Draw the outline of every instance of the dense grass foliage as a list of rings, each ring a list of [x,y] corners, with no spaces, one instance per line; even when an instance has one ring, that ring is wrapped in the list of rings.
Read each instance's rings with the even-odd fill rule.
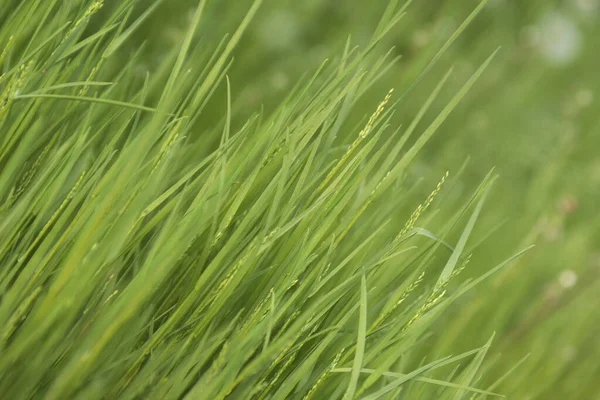
[[[599,263],[595,250],[598,222],[595,203],[600,172],[594,157],[594,84],[600,82],[584,59],[595,38],[591,14],[576,24],[540,2],[521,3],[448,1],[435,10],[428,2],[370,1],[199,1],[3,0],[0,13],[0,399],[492,399],[506,395],[516,399],[595,399],[598,393],[600,343],[595,333],[600,315],[596,309]],[[543,35],[559,28],[558,47],[548,46]]]

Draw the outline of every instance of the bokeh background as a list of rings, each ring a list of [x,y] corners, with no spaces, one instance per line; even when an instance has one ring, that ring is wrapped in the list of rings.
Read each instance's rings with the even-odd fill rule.
[[[411,179],[422,179],[420,195],[423,199],[447,169],[452,174],[462,170],[459,181],[443,198],[439,215],[432,223],[432,230],[469,194],[492,168],[500,175],[474,236],[485,239],[475,250],[466,275],[477,276],[526,245],[536,244],[536,250],[468,295],[438,324],[436,333],[423,345],[442,356],[481,345],[493,331],[498,332],[484,381],[493,381],[530,353],[529,358],[497,389],[515,399],[600,399],[600,310],[600,243],[598,233],[600,225],[600,93],[600,0],[490,0],[483,11],[430,72],[397,107],[394,122],[407,125],[441,76],[452,66],[455,71],[442,97],[449,98],[490,54],[501,45],[500,52],[488,70],[426,148],[411,171]],[[304,73],[313,72],[325,58],[339,58],[349,37],[353,45],[366,45],[388,0],[266,0],[236,52],[230,76],[238,121],[258,109],[272,110]],[[359,102],[352,125],[359,122],[392,86],[401,92],[409,87],[444,42],[479,2],[475,0],[414,0],[405,16],[377,50],[383,54],[392,47],[394,55],[402,57]],[[164,53],[180,43],[197,1],[173,0],[166,1],[138,34],[132,46],[121,50],[126,56],[144,41],[152,41],[152,50],[139,66],[140,74],[158,64]],[[210,1],[197,38],[199,44],[214,48],[224,35],[233,31],[251,4],[250,0]],[[222,116],[224,93],[216,97],[203,124],[217,123]],[[401,204],[399,215],[408,215],[417,204]],[[338,145],[351,141],[349,128],[341,132]],[[445,103],[441,100],[428,116],[431,120]]]

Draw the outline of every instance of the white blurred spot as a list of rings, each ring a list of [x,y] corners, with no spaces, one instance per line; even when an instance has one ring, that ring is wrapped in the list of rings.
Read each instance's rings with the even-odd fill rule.
[[[572,270],[565,270],[560,274],[559,278],[559,282],[562,287],[566,289],[569,289],[575,286],[577,282],[578,278],[577,273]]]
[[[579,10],[585,12],[591,12],[596,11],[599,9],[600,5],[600,1],[598,0],[572,0],[572,1]]]
[[[578,27],[572,19],[560,13],[554,12],[543,17],[539,24],[539,41],[537,46],[542,56],[550,63],[556,65],[565,65],[573,62],[580,52],[582,44],[582,36]]]

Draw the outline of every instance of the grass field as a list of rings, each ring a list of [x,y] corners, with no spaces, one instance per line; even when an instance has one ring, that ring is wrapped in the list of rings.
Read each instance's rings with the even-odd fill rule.
[[[600,288],[598,115],[600,2],[594,0],[520,1],[276,0],[202,1],[0,0],[0,399],[495,399],[600,399],[599,292]]]

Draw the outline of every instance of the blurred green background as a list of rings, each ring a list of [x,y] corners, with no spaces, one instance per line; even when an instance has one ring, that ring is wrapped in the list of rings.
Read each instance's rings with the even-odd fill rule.
[[[468,158],[461,180],[443,199],[441,214],[431,224],[442,226],[445,213],[465,198],[494,166],[500,176],[476,233],[487,239],[477,248],[465,275],[477,276],[524,246],[535,243],[538,247],[510,269],[498,275],[467,296],[438,325],[438,331],[423,346],[445,355],[474,347],[497,331],[489,380],[499,377],[526,354],[532,354],[498,389],[516,399],[600,399],[600,351],[598,303],[600,299],[599,193],[600,179],[598,90],[600,83],[600,0],[490,0],[481,14],[421,82],[398,104],[394,122],[407,125],[444,72],[454,66],[451,83],[444,93],[447,100],[488,56],[501,45],[499,54],[479,82],[428,145],[411,171],[414,179],[423,179],[420,197],[424,198],[446,170],[456,174]],[[339,58],[349,37],[354,45],[366,45],[388,0],[266,0],[235,54],[235,62],[230,74],[238,121],[261,107],[271,111],[304,73],[313,72],[325,58]],[[400,93],[407,89],[450,35],[479,3],[475,0],[415,1],[407,9],[406,15],[378,49],[382,54],[393,47],[393,54],[402,57],[363,98],[349,128],[360,121],[392,86]],[[171,0],[165,2],[139,33],[134,46],[120,51],[131,52],[146,39],[153,50],[139,67],[141,74],[159,63],[164,54],[180,43],[197,1]],[[225,34],[233,32],[252,2],[248,0],[208,2],[207,13],[199,30],[198,44],[213,49]],[[214,111],[203,123],[216,124],[223,115],[224,92],[210,105]],[[402,204],[401,215],[408,215],[417,204]],[[338,140],[340,145],[353,140],[342,132]],[[432,109],[430,119],[440,110]]]

